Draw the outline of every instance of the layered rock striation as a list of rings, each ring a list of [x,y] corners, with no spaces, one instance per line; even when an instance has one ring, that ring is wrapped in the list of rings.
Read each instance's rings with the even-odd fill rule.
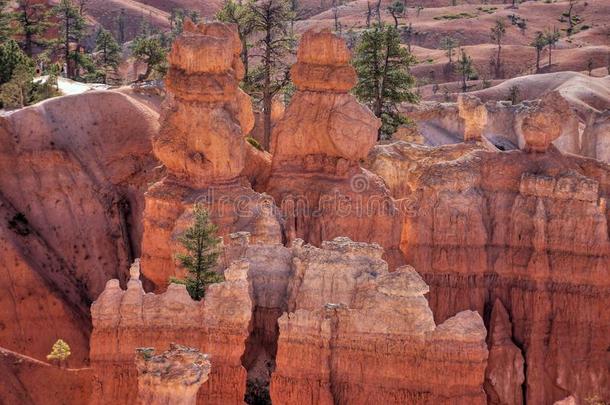
[[[204,301],[199,302],[192,300],[183,285],[171,284],[165,293],[157,295],[151,293],[145,294],[139,277],[139,272],[135,267],[126,290],[122,290],[117,280],[110,280],[102,294],[93,304],[91,310],[94,328],[91,339],[91,364],[98,380],[97,389],[92,400],[122,404],[135,403],[137,396],[137,369],[133,358],[137,347],[167,347],[173,341],[210,354],[212,367],[208,380],[199,391],[198,397],[202,404],[242,404],[246,386],[246,372],[241,363],[241,357],[245,350],[245,342],[248,337],[253,306],[250,294],[251,288],[247,278],[248,262],[237,261],[224,271],[225,282],[209,285]]]
[[[346,238],[337,238],[317,248],[297,240],[293,246],[293,268],[288,289],[288,310],[279,320],[279,338],[276,370],[272,376],[271,397],[274,403],[357,404],[384,403],[392,404],[407,403],[465,403],[485,404],[483,381],[488,351],[485,342],[486,332],[481,317],[473,311],[463,311],[437,327],[424,294],[428,292],[427,286],[413,268],[405,266],[390,273],[386,262],[382,260],[383,250],[379,245],[353,242]]]
[[[520,373],[525,374],[524,389],[526,403],[551,403],[572,394],[581,401],[588,397],[607,398],[610,374],[607,367],[610,316],[605,309],[610,305],[610,245],[608,227],[610,216],[607,205],[610,189],[608,166],[600,162],[562,154],[550,144],[559,123],[536,119],[540,106],[526,113],[534,116],[523,145],[524,151],[496,152],[480,149],[468,149],[461,145],[434,148],[387,145],[371,155],[370,167],[394,185],[391,189],[408,195],[413,213],[405,217],[400,246],[407,262],[416,267],[430,288],[430,305],[439,323],[460,310],[478,310],[490,327],[490,366],[487,377],[491,403],[504,403],[506,397],[519,404]],[[410,161],[423,154],[425,158],[412,165],[403,185],[392,167],[392,156],[381,150],[391,151],[397,162]],[[507,326],[499,304],[506,308],[511,327]],[[522,355],[525,361],[523,367],[519,359]]]
[[[196,405],[197,393],[201,385],[207,381],[211,366],[208,356],[195,349],[171,343],[169,350],[156,356],[154,348],[136,348],[136,366],[138,374],[138,400],[140,404],[163,405]]]
[[[135,98],[115,91],[95,91],[82,94],[49,99],[39,104],[1,115],[0,121],[0,288],[7,293],[0,296],[0,346],[44,361],[54,342],[61,337],[72,347],[71,366],[86,365],[91,322],[87,306],[101,293],[107,280],[114,278],[126,281],[126,269],[139,251],[141,236],[141,218],[144,202],[142,194],[147,184],[158,177],[153,168],[159,164],[150,153],[152,136],[158,131],[157,114]]]
[[[369,109],[359,103],[348,91],[356,84],[355,70],[349,65],[350,55],[344,40],[334,35],[328,30],[311,30],[302,35],[296,61],[291,72],[297,90],[283,116],[273,128],[271,152],[273,156],[271,174],[265,190],[272,195],[285,218],[286,237],[289,241],[300,238],[317,245],[336,236],[348,236],[353,239],[380,243],[387,251],[388,259],[394,264],[401,261],[395,242],[399,232],[400,212],[381,179],[360,167],[359,163],[376,142],[380,122]]]
[[[255,168],[246,165],[246,158],[264,164],[267,156],[258,154],[244,139],[253,127],[254,120],[250,98],[237,86],[244,72],[240,57],[241,46],[236,27],[230,24],[215,23],[194,25],[188,22],[183,33],[174,43],[169,56],[170,67],[166,81],[168,95],[162,107],[160,131],[153,141],[154,153],[167,169],[167,177],[150,187],[146,194],[146,206],[144,216],[144,233],[142,245],[142,264],[143,274],[157,292],[166,289],[169,277],[183,272],[177,266],[174,258],[180,247],[176,240],[192,218],[192,204],[201,203],[207,209],[221,236],[234,232],[246,230],[252,233],[253,238],[266,236],[255,230],[260,227],[259,220],[266,197],[253,191],[247,177],[253,179],[262,174]]]

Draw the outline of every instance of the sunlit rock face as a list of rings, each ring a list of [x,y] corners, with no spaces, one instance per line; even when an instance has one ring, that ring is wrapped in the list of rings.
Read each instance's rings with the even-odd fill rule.
[[[413,268],[405,266],[390,273],[386,262],[382,260],[383,250],[379,245],[353,242],[346,238],[337,238],[317,248],[297,240],[293,246],[293,268],[288,287],[288,310],[279,320],[279,335],[276,371],[272,374],[271,397],[274,403],[358,404],[381,403],[432,403],[485,404],[483,381],[488,352],[485,343],[486,331],[481,318],[475,311],[464,311],[437,326],[424,294],[428,292],[427,286]]]
[[[159,129],[157,113],[134,98],[116,91],[92,91],[83,94],[54,98],[0,116],[0,289],[6,293],[0,294],[0,346],[43,361],[56,340],[61,338],[70,343],[72,353],[70,363],[72,367],[85,366],[88,356],[88,343],[91,327],[88,306],[101,292],[109,279],[118,278],[125,282],[124,270],[138,253],[142,233],[141,220],[144,203],[143,192],[149,183],[157,178],[154,168],[159,164],[151,153],[151,139]]]
[[[168,95],[162,107],[160,132],[153,141],[154,153],[167,169],[167,177],[151,186],[145,195],[144,232],[142,246],[142,272],[156,292],[166,289],[169,277],[182,274],[183,270],[176,265],[175,255],[181,248],[177,239],[192,219],[192,206],[198,202],[207,209],[213,222],[218,225],[220,237],[238,231],[250,231],[254,239],[266,237],[264,232],[257,231],[267,219],[264,207],[270,204],[269,198],[253,191],[249,180],[267,176],[266,169],[270,164],[268,156],[253,149],[245,140],[246,134],[252,129],[254,122],[250,98],[238,88],[238,84],[244,73],[239,56],[241,48],[235,25],[216,23],[194,25],[187,23],[183,34],[175,41],[169,56],[170,68],[166,81]],[[279,228],[279,219],[275,219],[276,227]]]
[[[126,290],[122,290],[117,280],[109,280],[102,295],[92,304],[93,332],[91,338],[91,364],[98,382],[93,398],[94,403],[110,403],[127,404],[134,403],[138,395],[137,368],[134,359],[135,349],[142,347],[168,347],[171,343],[176,342],[209,354],[212,368],[208,380],[199,388],[198,403],[215,404],[242,404],[246,386],[246,372],[241,363],[241,357],[245,350],[245,343],[248,336],[253,307],[250,284],[248,280],[248,262],[236,261],[224,271],[225,281],[208,287],[205,298],[200,302],[192,300],[183,285],[171,284],[165,293],[157,295],[144,292],[138,271],[134,270]]]
[[[243,75],[243,68],[239,55],[241,47],[236,27],[228,24],[214,23],[195,26],[187,24],[184,33],[174,42],[169,57],[170,67],[166,81],[168,96],[162,108],[161,128],[153,143],[155,154],[173,176],[196,188],[212,183],[232,180],[239,176],[244,166],[246,144],[243,138],[253,128],[254,118],[249,97],[239,89],[238,84]]]
[[[274,199],[284,216],[286,236],[289,241],[300,238],[317,245],[336,236],[348,236],[355,240],[380,243],[386,250],[386,254],[393,266],[401,262],[396,242],[400,231],[400,211],[380,178],[360,167],[359,162],[364,159],[376,141],[380,122],[369,109],[362,105],[348,92],[356,84],[354,68],[349,65],[350,53],[343,40],[327,30],[309,30],[302,36],[295,65],[291,68],[297,90],[283,116],[273,128],[271,152],[273,156],[271,173],[265,189]]]
[[[171,343],[169,350],[160,354],[155,354],[155,348],[140,348],[136,349],[135,361],[138,374],[138,400],[140,404],[165,405],[173,404],[180,405],[196,405],[197,393],[201,385],[207,381],[211,366],[208,355],[202,353],[195,349]]]
[[[432,148],[401,143],[377,146],[367,165],[387,181],[395,195],[409,199],[412,212],[405,217],[401,240],[401,249],[407,262],[416,268],[430,287],[429,300],[437,322],[441,322],[462,310],[476,310],[483,316],[490,330],[490,359],[487,377],[489,398],[492,403],[503,403],[504,397],[519,402],[520,373],[524,374],[525,398],[526,403],[548,403],[565,398],[567,393],[583,400],[588,396],[609,397],[607,355],[610,314],[605,310],[610,304],[610,250],[607,201],[610,196],[609,168],[601,162],[561,153],[551,144],[562,121],[552,100],[542,100],[522,114],[524,140],[523,151],[493,152],[475,145],[447,145],[441,148]],[[392,162],[403,168],[406,173],[401,179]],[[500,303],[507,311],[510,328],[499,307]],[[544,118],[546,109],[555,122]],[[520,367],[521,356],[526,364]]]

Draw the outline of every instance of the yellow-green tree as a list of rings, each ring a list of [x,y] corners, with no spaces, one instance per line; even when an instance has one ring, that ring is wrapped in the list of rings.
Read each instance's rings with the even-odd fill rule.
[[[56,360],[60,364],[68,359],[71,354],[71,350],[69,345],[61,339],[59,339],[53,344],[52,348],[51,353],[46,356],[48,360]]]

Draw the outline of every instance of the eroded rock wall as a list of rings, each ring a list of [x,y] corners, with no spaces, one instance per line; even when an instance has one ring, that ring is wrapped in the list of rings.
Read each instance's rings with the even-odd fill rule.
[[[606,309],[610,303],[610,253],[607,200],[610,192],[609,167],[602,163],[561,153],[549,143],[554,139],[546,135],[533,141],[536,147],[524,145],[524,149],[537,152],[513,151],[504,153],[481,150],[466,150],[460,145],[429,149],[430,158],[421,160],[407,176],[412,211],[405,219],[401,241],[401,250],[430,286],[429,301],[437,322],[441,322],[459,311],[467,309],[479,311],[493,330],[495,321],[491,314],[497,300],[506,308],[512,325],[510,338],[525,360],[525,390],[527,403],[550,403],[572,394],[580,400],[593,396],[607,399],[610,374],[607,367],[610,319]],[[518,357],[510,344],[505,349],[492,342],[490,365],[503,356],[508,363],[488,371],[488,380],[497,382],[501,392],[510,393],[519,380],[512,372],[506,381],[499,381],[498,370],[512,368],[518,373]],[[387,154],[372,154],[371,167],[394,184],[398,183]],[[400,147],[380,146],[410,162],[413,155],[425,154],[425,147],[413,147],[404,144]],[[374,162],[380,156],[389,161],[382,165]],[[407,186],[394,185],[393,190],[403,191]]]
[[[271,397],[274,403],[357,404],[384,403],[391,404],[414,403],[485,403],[483,384],[487,355],[485,340],[486,331],[481,318],[475,311],[463,311],[437,327],[424,295],[429,289],[412,267],[404,266],[390,273],[386,262],[382,260],[383,250],[379,245],[353,242],[346,238],[337,238],[317,248],[297,240],[293,246],[293,267],[288,292],[288,310],[279,320],[279,338],[276,370],[272,376]]]
[[[169,56],[170,67],[166,80],[167,96],[162,107],[160,132],[153,140],[154,153],[167,169],[167,177],[151,186],[145,194],[146,204],[143,222],[142,263],[143,274],[158,293],[166,288],[170,276],[181,275],[184,271],[175,264],[175,255],[180,249],[177,239],[191,221],[193,204],[200,203],[207,209],[213,222],[218,225],[220,237],[238,231],[250,231],[253,238],[266,238],[265,231],[259,232],[262,207],[268,198],[253,191],[249,181],[267,177],[266,172],[270,164],[268,156],[253,149],[244,139],[255,124],[250,99],[237,85],[243,76],[243,68],[240,57],[241,44],[235,25],[218,23],[194,25],[190,22],[185,25],[184,33],[175,41]]]
[[[137,347],[167,347],[173,342],[192,347],[210,355],[212,366],[208,381],[199,389],[198,400],[207,404],[242,404],[246,386],[246,372],[241,363],[241,357],[245,350],[245,342],[248,337],[253,306],[251,298],[251,288],[247,279],[248,263],[241,261],[233,263],[224,273],[225,281],[208,287],[205,298],[200,302],[192,300],[183,285],[171,284],[165,293],[157,295],[151,293],[145,294],[138,276],[140,272],[134,272],[126,290],[121,289],[118,280],[110,280],[104,291],[92,306],[93,330],[91,341],[91,365],[98,380],[97,389],[94,393],[93,403],[107,403],[128,404],[136,401],[138,391],[137,373],[134,355]]]
[[[43,361],[57,338],[65,339],[72,348],[71,366],[86,364],[91,323],[87,307],[102,291],[107,280],[118,277],[124,284],[129,263],[139,252],[144,187],[157,176],[153,169],[158,163],[151,155],[151,138],[158,129],[156,113],[132,97],[113,91],[96,91],[83,94],[56,98],[3,115],[0,119],[0,218],[0,288],[7,293],[0,298],[0,345]]]
[[[375,175],[361,168],[359,164],[375,143],[380,122],[369,109],[359,103],[348,91],[356,84],[355,70],[349,65],[350,55],[344,40],[334,35],[328,30],[310,30],[302,36],[297,55],[297,63],[291,68],[292,76],[297,90],[283,116],[273,128],[271,152],[273,156],[271,174],[265,190],[274,198],[285,219],[286,236],[289,241],[300,238],[317,245],[336,236],[348,236],[353,239],[378,242],[386,249],[387,259],[394,265],[401,262],[396,243],[401,213],[381,180]]]

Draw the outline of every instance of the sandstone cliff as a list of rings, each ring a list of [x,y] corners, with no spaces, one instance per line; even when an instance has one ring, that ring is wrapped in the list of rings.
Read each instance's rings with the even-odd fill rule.
[[[165,293],[158,295],[144,292],[136,263],[126,290],[121,289],[117,280],[110,280],[104,291],[91,307],[93,330],[91,338],[91,365],[99,382],[92,402],[125,404],[134,403],[137,396],[137,373],[134,354],[137,347],[166,347],[174,341],[211,355],[212,368],[208,380],[199,391],[198,397],[202,404],[241,404],[244,398],[246,382],[246,371],[241,364],[241,357],[244,352],[253,308],[247,276],[248,262],[235,262],[224,271],[225,281],[208,287],[204,301],[198,302],[191,299],[183,285],[171,284]]]
[[[288,310],[279,320],[279,338],[276,370],[272,376],[271,397],[274,403],[357,404],[384,403],[390,404],[421,403],[484,404],[483,378],[488,351],[485,342],[486,332],[481,317],[473,311],[465,311],[437,326],[424,294],[428,292],[427,286],[413,268],[404,266],[391,273],[382,258],[383,250],[377,244],[355,243],[346,238],[337,238],[317,248],[297,240],[293,247],[293,268],[288,291]]]
[[[173,258],[180,248],[177,238],[191,220],[193,203],[203,204],[218,227],[220,235],[225,236],[233,232],[248,230],[254,238],[267,236],[256,231],[260,226],[262,207],[268,198],[253,191],[248,181],[266,177],[265,165],[269,165],[269,157],[258,153],[244,140],[254,123],[251,101],[237,86],[244,73],[239,57],[241,45],[235,25],[218,23],[194,25],[187,23],[183,34],[175,41],[169,56],[170,68],[166,80],[167,96],[162,107],[160,132],[153,140],[154,153],[168,170],[168,176],[150,187],[145,196],[144,231],[142,246],[142,267],[144,275],[157,292],[166,289],[169,277],[181,273]],[[261,167],[246,166],[246,162],[252,163]]]
[[[543,153],[519,151],[501,153],[467,148],[461,145],[446,146],[441,149],[411,146],[404,144],[378,146],[368,165],[393,185],[392,189],[408,197],[411,209],[402,229],[401,248],[407,262],[416,267],[430,286],[430,305],[437,321],[441,322],[458,311],[467,309],[476,310],[483,315],[492,332],[488,380],[495,388],[489,391],[491,404],[499,394],[519,399],[515,393],[520,373],[525,373],[526,403],[550,403],[572,394],[581,401],[588,397],[609,398],[610,374],[607,367],[610,316],[605,309],[610,305],[610,251],[607,200],[610,192],[609,167],[605,164],[560,153],[550,144],[552,132],[542,123],[543,136],[532,140],[538,147],[522,146],[528,150],[547,150]],[[393,155],[399,162],[416,160],[402,184],[392,165]],[[499,335],[498,322],[506,324],[506,317],[498,316],[495,301],[506,307],[512,327],[503,326]],[[515,348],[521,351],[526,365],[521,368]],[[502,376],[500,370],[514,370]]]
[[[355,71],[349,63],[350,55],[344,40],[334,35],[328,30],[309,30],[302,36],[297,55],[297,63],[291,68],[292,76],[297,90],[283,116],[273,128],[271,152],[273,156],[271,174],[264,191],[273,196],[285,219],[286,236],[289,241],[299,238],[317,245],[336,236],[348,236],[355,240],[375,241],[386,249],[388,260],[394,265],[401,262],[396,242],[399,232],[400,212],[380,178],[359,166],[359,161],[364,158],[375,143],[380,122],[369,109],[358,103],[349,91],[356,83]]]
[[[72,348],[71,366],[83,364],[88,356],[88,341],[91,328],[88,306],[102,291],[107,280],[117,278],[124,282],[130,261],[138,254],[141,235],[142,190],[154,177],[155,159],[150,155],[152,135],[158,130],[156,113],[132,98],[117,92],[104,91],[57,98],[1,116],[0,121],[0,287],[5,293],[0,298],[0,345],[42,360],[58,337],[65,339]]]

